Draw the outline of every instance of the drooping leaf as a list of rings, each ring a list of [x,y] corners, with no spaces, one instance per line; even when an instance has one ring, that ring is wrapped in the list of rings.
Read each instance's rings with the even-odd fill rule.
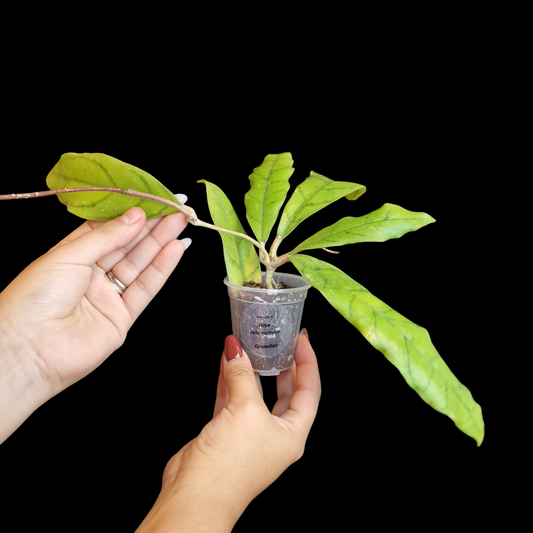
[[[296,187],[294,192],[284,208],[277,231],[277,237],[284,238],[292,232],[296,226],[308,217],[323,208],[341,198],[345,197],[350,200],[354,200],[361,196],[366,190],[365,186],[354,183],[346,182],[334,181],[312,171],[310,177]]]
[[[246,281],[261,282],[260,264],[257,251],[253,244],[247,240],[227,233],[219,232],[223,242],[223,249],[228,278],[229,282],[240,286]],[[231,203],[223,191],[216,185],[205,180],[200,180],[199,183],[204,183],[206,187],[208,204],[213,223],[219,227],[246,234]]]
[[[479,447],[484,437],[484,425],[481,408],[474,400],[469,390],[459,382],[439,354],[431,341],[427,330],[415,324],[392,309],[386,304],[374,296],[358,283],[333,265],[305,255],[298,254],[291,257],[291,261],[308,283],[318,289],[333,307],[337,310],[377,349],[397,368],[410,386],[434,409],[450,417],[459,429],[476,440]]]
[[[295,253],[305,250],[331,247],[362,242],[382,242],[389,239],[398,238],[408,232],[416,230],[436,220],[424,212],[412,212],[393,204],[384,204],[382,207],[362,217],[346,217],[316,233],[296,247],[291,253]]]
[[[179,203],[175,196],[155,178],[146,172],[136,167],[104,154],[94,153],[67,153],[62,155],[60,159],[47,176],[46,183],[50,189],[76,188],[83,187],[108,187],[134,190],[155,195]],[[155,201],[132,197],[122,194],[106,192],[91,192],[66,193],[58,195],[59,200],[67,206],[68,211],[82,218],[92,220],[108,220],[116,218],[132,207],[139,206],[146,212],[147,218],[153,218],[163,216],[178,211],[166,205]]]
[[[289,189],[289,179],[294,171],[292,155],[288,153],[267,155],[260,167],[256,167],[249,177],[250,183],[250,189],[245,195],[246,217],[258,241],[266,243]]]

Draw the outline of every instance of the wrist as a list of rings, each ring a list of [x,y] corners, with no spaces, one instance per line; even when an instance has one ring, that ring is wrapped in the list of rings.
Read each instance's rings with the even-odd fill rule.
[[[43,377],[43,373],[39,367],[38,356],[24,339],[17,335],[14,329],[10,327],[9,321],[0,308],[0,444],[6,439],[39,407],[51,397],[50,386]]]
[[[150,512],[135,533],[160,533],[168,531],[184,533],[189,532],[230,533],[249,502],[237,497],[232,497],[224,487],[218,487],[217,483],[201,472],[197,472],[189,478],[179,475],[171,480],[167,479],[163,482],[163,486],[158,498]]]

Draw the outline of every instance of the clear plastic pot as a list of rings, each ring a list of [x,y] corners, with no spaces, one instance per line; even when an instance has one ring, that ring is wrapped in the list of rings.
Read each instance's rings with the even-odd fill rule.
[[[278,286],[282,281],[295,288],[274,290],[253,288],[233,285],[225,277],[224,282],[227,286],[230,299],[233,332],[250,358],[254,370],[261,375],[276,375],[292,366],[300,326],[304,303],[310,285],[300,276],[290,274],[274,273],[273,279]],[[262,276],[263,283],[265,278],[265,272]]]

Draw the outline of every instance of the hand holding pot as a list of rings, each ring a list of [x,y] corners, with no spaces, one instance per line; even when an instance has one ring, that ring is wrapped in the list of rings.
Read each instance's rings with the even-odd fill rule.
[[[202,526],[213,532],[230,531],[248,504],[277,478],[285,469],[302,456],[306,440],[317,411],[321,391],[320,380],[316,358],[306,336],[300,333],[295,356],[295,365],[277,376],[278,401],[270,414],[262,398],[249,360],[234,335],[227,338],[222,359],[213,419],[204,428],[201,433],[170,460],[164,472],[162,489],[159,498],[137,532],[162,531],[171,524],[179,523],[185,532]]]
[[[185,216],[179,213],[147,221],[143,210],[135,206],[117,219],[105,223],[87,221],[53,248],[26,268],[0,295],[0,443],[6,438],[36,409],[54,395],[90,373],[124,342],[128,330],[174,270],[185,249],[185,243],[175,240],[187,224]]]

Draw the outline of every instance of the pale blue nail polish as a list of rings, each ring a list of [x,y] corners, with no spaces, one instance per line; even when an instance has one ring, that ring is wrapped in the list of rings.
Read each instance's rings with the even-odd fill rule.
[[[190,238],[186,237],[187,238],[180,239],[183,244],[186,250],[189,247],[192,241]]]
[[[186,195],[177,193],[179,194],[177,194],[174,195],[178,200],[181,203],[179,204],[184,204],[187,202],[188,198]]]

